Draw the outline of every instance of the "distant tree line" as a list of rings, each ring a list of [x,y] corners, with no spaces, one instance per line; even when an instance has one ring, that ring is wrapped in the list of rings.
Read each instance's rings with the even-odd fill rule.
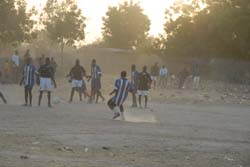
[[[164,33],[157,37],[149,37],[150,21],[147,15],[145,15],[139,3],[135,3],[132,1],[127,1],[119,5],[110,7],[103,18],[103,24],[102,31],[103,37],[102,42],[105,46],[110,47],[128,49],[135,49],[150,54],[158,54],[172,56],[186,56],[223,57],[241,59],[250,59],[250,0],[191,0],[188,2],[180,0],[167,9],[165,13],[166,22],[164,26]],[[0,0],[0,47],[4,47],[9,46],[16,47],[24,42],[30,42],[37,37],[39,32],[45,33],[49,40],[61,47],[61,56],[65,46],[75,46],[85,40],[85,34],[86,20],[77,4],[75,0],[48,0],[42,12],[39,16],[35,9],[27,10],[27,5],[24,0]],[[35,15],[39,20],[33,19]]]

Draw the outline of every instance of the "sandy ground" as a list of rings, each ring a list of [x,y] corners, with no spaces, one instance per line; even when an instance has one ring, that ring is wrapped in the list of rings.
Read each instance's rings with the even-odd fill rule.
[[[37,107],[37,86],[34,91],[34,107],[21,107],[23,100],[23,88],[15,85],[2,85],[1,89],[5,94],[10,104],[6,105],[0,104],[0,167],[99,167],[221,167],[250,167],[250,100],[246,90],[233,87],[233,91],[227,87],[221,90],[220,86],[207,87],[203,85],[200,91],[171,89],[163,90],[151,90],[149,110],[129,108],[130,98],[126,104],[126,121],[112,120],[112,112],[108,110],[105,103],[95,104],[88,104],[84,101],[79,103],[77,95],[74,102],[70,104],[67,102],[70,86],[67,82],[59,82],[58,88],[54,93],[54,107],[49,110],[46,106],[46,95],[42,107]],[[112,82],[113,76],[104,77],[105,87],[103,91],[107,100],[107,94],[112,88]]]

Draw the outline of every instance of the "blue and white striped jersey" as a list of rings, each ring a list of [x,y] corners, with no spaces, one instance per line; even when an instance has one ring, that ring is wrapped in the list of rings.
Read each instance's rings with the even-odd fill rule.
[[[35,82],[35,75],[36,69],[34,65],[30,64],[29,65],[25,65],[23,72],[24,81],[24,85],[27,86],[33,87]]]
[[[122,79],[117,79],[115,82],[115,87],[116,93],[114,97],[113,96],[113,100],[115,104],[115,105],[119,106],[123,104],[126,99],[128,95],[128,92],[131,91],[132,88],[130,82],[126,79],[120,78]]]

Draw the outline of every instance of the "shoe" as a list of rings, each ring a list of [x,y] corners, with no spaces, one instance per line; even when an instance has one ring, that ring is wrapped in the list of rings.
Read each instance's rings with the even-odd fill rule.
[[[111,119],[115,119],[119,117],[120,115],[120,113],[119,112],[115,112],[113,118]]]

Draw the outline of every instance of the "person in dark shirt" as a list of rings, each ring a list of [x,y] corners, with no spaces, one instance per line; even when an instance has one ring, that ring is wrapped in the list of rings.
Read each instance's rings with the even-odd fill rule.
[[[52,83],[53,82],[55,89],[56,87],[56,82],[54,78],[54,72],[53,68],[50,63],[50,59],[47,57],[45,60],[45,64],[40,67],[38,71],[39,80],[40,84],[40,92],[39,97],[38,106],[40,106],[42,97],[44,91],[47,91],[48,93],[48,106],[51,107],[51,99]]]
[[[73,100],[74,92],[77,91],[79,92],[80,101],[82,101],[82,90],[81,90],[84,83],[83,77],[86,76],[86,72],[83,66],[80,65],[80,62],[78,58],[75,63],[75,65],[71,70],[68,76],[70,76],[70,78],[72,85],[71,93],[69,102],[72,102]]]
[[[144,65],[143,70],[140,74],[139,72],[138,81],[138,90],[137,92],[139,96],[139,104],[140,108],[142,108],[141,101],[141,97],[144,96],[145,98],[145,108],[147,108],[148,96],[148,92],[150,88],[150,86],[152,82],[151,78],[148,72],[147,71],[147,67],[145,66]]]
[[[159,73],[160,69],[157,62],[151,67],[150,75],[151,73],[151,79],[153,83],[153,87],[155,90],[156,86],[156,83],[159,76]]]
[[[131,85],[133,89],[132,94],[132,107],[137,107],[137,103],[136,96],[138,84],[138,74],[139,74],[137,70],[136,69],[136,65],[133,64],[131,67]]]

